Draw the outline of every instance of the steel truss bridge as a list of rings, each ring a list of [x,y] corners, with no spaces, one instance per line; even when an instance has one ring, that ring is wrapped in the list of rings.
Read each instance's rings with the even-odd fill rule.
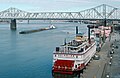
[[[38,12],[34,13],[20,10],[16,8],[10,8],[6,10],[0,12],[0,19],[9,19],[24,20],[100,20],[104,19],[113,20],[120,20],[120,9],[118,8],[116,8],[112,6],[104,4],[97,6],[93,8],[87,9],[82,11],[76,12]]]

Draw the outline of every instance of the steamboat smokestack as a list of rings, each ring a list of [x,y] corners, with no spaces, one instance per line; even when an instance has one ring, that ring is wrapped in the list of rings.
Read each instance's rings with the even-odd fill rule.
[[[76,36],[78,33],[78,26],[76,26]]]
[[[90,30],[91,26],[90,25],[86,26],[88,27],[88,39],[89,43],[91,43],[90,36]]]

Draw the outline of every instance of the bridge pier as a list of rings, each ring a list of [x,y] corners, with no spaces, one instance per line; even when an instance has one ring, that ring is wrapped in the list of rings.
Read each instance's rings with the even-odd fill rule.
[[[11,21],[10,26],[11,30],[16,30],[16,19],[11,19]]]
[[[28,25],[30,21],[28,18]]]

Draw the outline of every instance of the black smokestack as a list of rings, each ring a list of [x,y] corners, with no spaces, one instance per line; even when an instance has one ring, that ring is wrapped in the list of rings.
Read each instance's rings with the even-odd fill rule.
[[[90,30],[91,26],[90,25],[86,26],[88,27],[88,39],[89,43],[91,43],[90,36]]]
[[[78,26],[76,26],[76,36],[78,33]]]
[[[104,23],[105,28],[106,26],[107,20],[105,18]]]

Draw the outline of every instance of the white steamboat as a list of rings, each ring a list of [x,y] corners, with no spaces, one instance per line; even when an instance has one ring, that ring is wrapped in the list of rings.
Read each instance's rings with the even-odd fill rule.
[[[94,37],[87,38],[89,37],[84,36],[77,32],[75,39],[58,47],[56,47],[56,49],[53,54],[53,65],[52,70],[53,72],[64,73],[72,74],[74,72],[78,71],[83,70],[94,55],[95,55],[96,51],[96,43]],[[78,27],[77,30],[78,32]]]

